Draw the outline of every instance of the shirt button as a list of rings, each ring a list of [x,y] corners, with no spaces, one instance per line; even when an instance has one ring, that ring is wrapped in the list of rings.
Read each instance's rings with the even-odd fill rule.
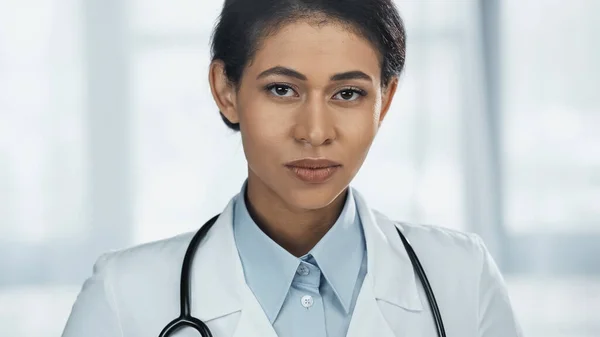
[[[298,274],[302,276],[305,276],[309,274],[310,272],[309,268],[302,264],[298,267],[297,272]]]
[[[313,304],[314,302],[312,296],[308,295],[306,295],[301,298],[301,302],[302,306],[306,308],[310,308]]]

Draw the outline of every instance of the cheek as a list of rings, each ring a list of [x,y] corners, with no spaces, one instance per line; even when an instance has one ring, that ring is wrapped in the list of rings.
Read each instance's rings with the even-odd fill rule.
[[[282,127],[282,123],[279,121],[275,112],[269,110],[267,106],[259,104],[246,105],[244,109],[240,114],[241,136],[245,154],[248,161],[251,166],[261,165],[271,161],[264,159],[269,158],[275,159],[282,150],[287,138],[286,128]]]
[[[373,110],[369,111],[361,111],[360,115],[353,118],[348,118],[344,124],[344,128],[340,142],[343,144],[348,172],[352,177],[356,174],[365,160],[372,144],[378,129],[377,115]]]
[[[289,123],[289,114],[285,112],[286,107],[274,103],[266,97],[265,93],[259,90],[252,90],[252,86],[247,85],[246,88],[242,87],[238,102],[239,111],[238,112],[241,124],[247,129],[248,133],[267,138],[276,137],[281,135],[283,125]]]
[[[339,120],[340,130],[343,141],[358,151],[369,148],[376,134],[378,127],[378,113],[371,109],[364,109],[361,111],[356,111],[350,114],[348,114]]]

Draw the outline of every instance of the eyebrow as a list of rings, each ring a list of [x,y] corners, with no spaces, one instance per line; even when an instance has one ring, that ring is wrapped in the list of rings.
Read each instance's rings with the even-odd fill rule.
[[[371,77],[365,73],[361,71],[348,71],[350,72],[339,73],[334,75],[329,78],[333,81],[338,81],[349,80],[360,79],[369,81],[373,81]]]
[[[259,79],[272,75],[280,75],[284,76],[291,77],[304,81],[307,81],[307,77],[295,70],[285,67],[277,66],[266,70],[260,73],[256,78]],[[330,81],[339,81],[359,79],[370,81],[373,81],[371,77],[365,73],[361,71],[355,70],[356,71],[351,71],[335,74],[330,77]]]

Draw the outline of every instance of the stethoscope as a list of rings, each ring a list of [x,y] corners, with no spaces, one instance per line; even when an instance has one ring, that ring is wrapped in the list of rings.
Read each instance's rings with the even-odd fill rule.
[[[205,323],[191,315],[190,294],[191,290],[190,281],[190,271],[195,253],[199,244],[216,221],[219,215],[216,215],[205,223],[192,239],[186,251],[183,262],[180,283],[180,315],[165,326],[158,337],[169,337],[180,328],[189,327],[197,331],[201,337],[213,337],[212,333]],[[435,323],[438,337],[446,337],[445,331],[437,303],[434,294],[424,270],[414,250],[400,230],[396,228],[398,233],[409,256],[411,263],[417,274],[424,288]]]

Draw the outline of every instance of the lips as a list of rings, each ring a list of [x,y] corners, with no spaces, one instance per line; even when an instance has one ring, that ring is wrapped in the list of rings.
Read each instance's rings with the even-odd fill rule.
[[[285,164],[285,167],[298,179],[306,183],[314,184],[318,184],[326,182],[331,179],[341,166],[341,164],[331,160],[318,158],[320,159],[305,158],[305,159],[296,160]]]
[[[290,162],[285,164],[285,166],[292,167],[311,169],[319,169],[331,167],[341,166],[341,164],[331,160],[325,159],[320,159],[305,158]]]

